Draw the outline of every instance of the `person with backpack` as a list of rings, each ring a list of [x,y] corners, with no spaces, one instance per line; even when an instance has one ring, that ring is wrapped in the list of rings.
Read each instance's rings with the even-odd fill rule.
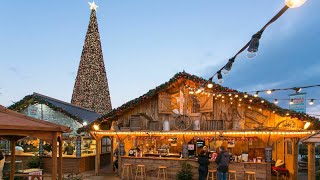
[[[199,175],[199,180],[206,180],[208,173],[208,165],[210,164],[209,159],[207,155],[205,150],[201,150],[200,154],[198,156],[199,169],[198,167]]]
[[[218,179],[219,180],[227,180],[228,174],[228,169],[230,158],[229,159],[229,154],[226,150],[224,146],[220,146],[219,151],[219,153],[215,161],[217,163]]]

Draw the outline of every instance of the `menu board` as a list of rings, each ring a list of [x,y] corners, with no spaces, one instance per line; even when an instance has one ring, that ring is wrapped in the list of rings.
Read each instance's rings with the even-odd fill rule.
[[[78,136],[76,142],[76,157],[81,157],[81,136]]]
[[[271,162],[272,160],[272,147],[266,147],[265,150],[265,161],[267,162]]]

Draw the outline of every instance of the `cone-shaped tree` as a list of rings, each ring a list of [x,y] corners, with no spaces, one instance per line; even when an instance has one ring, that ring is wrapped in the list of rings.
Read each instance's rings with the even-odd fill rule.
[[[74,87],[71,103],[76,105],[90,109],[96,112],[101,114],[105,114],[109,112],[112,108],[109,90],[106,72],[103,57],[97,20],[96,15],[96,6],[92,8],[92,3],[91,5],[91,9],[90,21],[87,32],[83,48],[79,67]]]

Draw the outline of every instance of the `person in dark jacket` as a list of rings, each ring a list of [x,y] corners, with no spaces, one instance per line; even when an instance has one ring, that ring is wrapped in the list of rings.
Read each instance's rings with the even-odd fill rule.
[[[226,151],[224,146],[221,146],[219,149],[219,153],[215,161],[217,163],[218,179],[219,180],[227,180],[228,175],[228,171],[229,161],[230,161],[228,152]]]
[[[208,173],[208,166],[210,163],[207,155],[206,154],[205,150],[201,150],[201,151],[198,157],[199,169],[198,167],[199,175],[199,180],[206,180]]]

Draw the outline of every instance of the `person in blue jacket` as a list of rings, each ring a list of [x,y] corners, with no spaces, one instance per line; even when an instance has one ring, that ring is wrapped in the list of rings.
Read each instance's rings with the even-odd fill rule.
[[[227,180],[228,174],[228,169],[230,158],[229,159],[229,154],[226,150],[224,146],[220,146],[219,151],[219,153],[215,161],[217,163],[218,179],[219,180]]]

